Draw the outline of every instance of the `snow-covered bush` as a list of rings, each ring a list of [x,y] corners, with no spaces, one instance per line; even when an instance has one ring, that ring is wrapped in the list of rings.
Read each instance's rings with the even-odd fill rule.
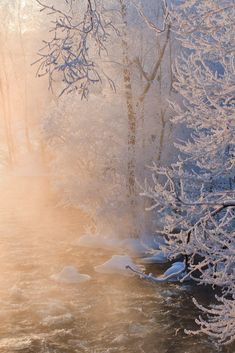
[[[235,59],[234,55],[235,41],[235,26],[234,22],[235,6],[232,1],[212,1],[195,0],[181,2],[170,10],[170,18],[183,48],[181,54],[176,60],[174,68],[175,81],[174,88],[182,99],[181,103],[171,103],[173,120],[174,124],[182,124],[188,128],[189,137],[188,141],[179,141],[176,145],[180,152],[178,161],[169,168],[159,168],[153,164],[153,186],[146,183],[142,194],[152,199],[152,209],[155,209],[160,229],[166,236],[172,257],[177,257],[180,253],[185,256],[189,271],[196,280],[202,284],[208,284],[221,287],[221,296],[217,298],[219,303],[209,310],[198,305],[210,317],[198,318],[197,323],[201,327],[200,331],[217,338],[220,343],[230,343],[235,337],[235,319],[234,315],[235,299],[235,185],[234,181],[235,161]]]

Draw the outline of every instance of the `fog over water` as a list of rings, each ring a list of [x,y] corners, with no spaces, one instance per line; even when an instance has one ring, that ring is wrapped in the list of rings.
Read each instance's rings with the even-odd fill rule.
[[[82,248],[75,245],[90,220],[78,210],[65,209],[56,207],[56,196],[50,192],[50,186],[46,178],[9,176],[2,177],[0,185],[1,197],[0,212],[1,219],[0,228],[1,235],[0,242],[0,301],[1,305],[0,316],[0,352],[5,353],[21,352],[26,353],[32,352],[36,353],[55,352],[59,353],[72,352],[147,352],[175,352],[200,353],[233,352],[224,348],[219,350],[205,337],[190,337],[184,334],[184,327],[195,328],[193,317],[196,313],[190,298],[192,294],[206,303],[207,292],[192,285],[164,284],[158,285],[144,282],[138,278],[133,278],[117,275],[105,275],[94,272],[94,267],[106,261],[114,252]],[[51,279],[51,275],[60,272],[64,266],[76,266],[81,273],[89,274],[92,279],[87,282],[76,284],[57,283]],[[155,274],[163,271],[163,266],[147,269]]]
[[[153,284],[136,277],[96,273],[94,267],[107,260],[117,252],[100,249],[90,249],[76,245],[79,239],[89,227],[113,238],[124,239],[130,235],[133,225],[144,236],[154,233],[156,222],[153,216],[143,213],[143,208],[150,205],[138,197],[136,216],[134,223],[127,195],[127,112],[125,92],[122,80],[123,68],[119,61],[120,51],[120,38],[111,43],[110,54],[104,61],[104,69],[115,81],[116,93],[105,80],[103,86],[93,86],[88,100],[81,100],[75,93],[61,98],[49,91],[47,78],[36,78],[37,65],[31,65],[38,58],[37,53],[42,44],[42,39],[48,38],[49,17],[39,12],[39,5],[34,0],[0,1],[0,196],[0,353],[120,353],[233,353],[233,347],[218,348],[208,337],[187,335],[183,329],[196,329],[194,318],[199,314],[191,300],[193,295],[207,305],[210,299],[210,289],[198,287],[191,283],[181,284]],[[131,60],[135,63],[133,70],[133,88],[137,120],[136,169],[138,182],[142,182],[152,173],[145,167],[155,160],[158,165],[168,164],[175,157],[173,143],[175,136],[186,133],[173,130],[167,105],[167,99],[173,96],[171,64],[174,53],[177,49],[172,37],[167,43],[164,56],[164,61],[148,88],[142,74],[135,68],[138,56],[145,64],[146,70],[152,71],[167,39],[164,33],[158,43],[155,36],[147,29],[143,31],[144,23],[136,19],[135,8],[129,12],[130,30],[128,41]],[[55,276],[68,265],[91,277],[89,281],[69,284],[55,281]],[[147,271],[157,275],[166,269],[163,265],[147,267]],[[151,0],[145,10],[155,18],[160,15],[151,13]],[[146,98],[137,99],[145,91]]]

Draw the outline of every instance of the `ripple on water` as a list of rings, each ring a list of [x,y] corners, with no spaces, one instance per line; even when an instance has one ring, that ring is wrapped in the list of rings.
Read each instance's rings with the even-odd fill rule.
[[[80,211],[56,208],[53,199],[48,192],[47,181],[35,178],[28,179],[21,178],[13,180],[5,181],[0,187],[4,205],[0,203],[0,268],[0,353],[121,353],[217,353],[216,346],[205,337],[190,337],[184,334],[184,327],[195,328],[193,317],[198,314],[191,301],[191,296],[198,292],[188,285],[185,287],[174,284],[166,285],[158,285],[144,282],[137,278],[125,278],[119,275],[107,275],[94,272],[94,267],[108,260],[114,253],[106,252],[102,250],[86,249],[73,246],[74,241],[82,234],[87,221]],[[92,277],[91,281],[73,284],[65,283],[56,283],[49,277],[70,264]],[[232,350],[221,348],[219,353],[232,353]]]

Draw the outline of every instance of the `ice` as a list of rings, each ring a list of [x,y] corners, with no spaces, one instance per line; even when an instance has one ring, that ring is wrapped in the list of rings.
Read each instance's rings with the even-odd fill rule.
[[[140,267],[134,264],[132,260],[129,256],[125,255],[114,255],[107,261],[101,265],[96,266],[95,269],[96,272],[108,274],[121,274],[127,276],[133,276],[133,272],[129,269],[126,267],[128,266],[137,271],[141,268]]]
[[[91,278],[89,275],[85,274],[80,274],[75,267],[71,266],[67,266],[63,268],[62,271],[57,274],[51,276],[51,279],[55,280],[56,282],[63,283],[79,283],[87,281],[91,279]]]

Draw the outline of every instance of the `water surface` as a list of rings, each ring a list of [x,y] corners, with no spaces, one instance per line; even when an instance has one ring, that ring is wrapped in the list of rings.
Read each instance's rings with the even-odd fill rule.
[[[165,284],[158,285],[144,282],[137,278],[128,278],[117,275],[103,275],[94,272],[94,266],[101,264],[111,256],[111,252],[78,248],[74,244],[90,221],[79,211],[57,207],[57,200],[50,190],[50,186],[46,178],[5,176],[1,178],[0,187],[0,338],[0,353],[80,353],[84,352],[95,353],[213,353],[217,352],[232,353],[234,348],[217,348],[206,336],[190,337],[184,333],[184,328],[195,329],[194,318],[198,313],[192,304],[191,297],[195,295],[205,302],[210,294],[203,289],[191,285]],[[78,284],[59,284],[50,279],[51,274],[58,273],[66,265],[71,265],[93,277],[91,281]],[[159,268],[148,270],[159,272],[163,269]]]

